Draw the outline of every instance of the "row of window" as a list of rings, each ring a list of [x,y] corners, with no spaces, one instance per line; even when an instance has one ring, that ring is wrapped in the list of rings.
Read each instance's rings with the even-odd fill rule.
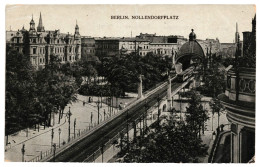
[[[53,48],[55,49],[51,51],[54,51],[54,53],[64,53],[65,49],[60,47],[56,48]],[[43,47],[39,47],[38,52],[39,50],[39,54],[45,54],[45,48]],[[75,47],[70,47],[69,49],[69,53],[75,53],[76,51]],[[33,48],[32,49],[33,54],[37,54],[37,48],[35,47]]]
[[[16,43],[22,43],[22,39],[20,38],[13,38],[15,44]]]
[[[84,49],[84,53],[95,53],[95,49]]]
[[[172,54],[172,50],[153,50],[153,53],[158,54]],[[174,51],[173,54],[174,56]]]
[[[45,62],[45,58],[39,58],[39,64],[44,64]],[[76,59],[76,57],[74,56],[69,56],[69,61],[75,61]],[[33,65],[36,64],[36,58],[32,58],[32,62],[31,62]],[[61,61],[65,61],[65,57],[63,57],[65,56],[61,57]]]

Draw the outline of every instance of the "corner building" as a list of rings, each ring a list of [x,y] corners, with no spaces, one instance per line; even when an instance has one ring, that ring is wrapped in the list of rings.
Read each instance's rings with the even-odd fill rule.
[[[29,31],[25,30],[24,27],[22,29],[15,32],[13,31],[6,32],[7,40],[7,45],[8,45],[29,56],[32,65],[37,69],[44,68],[45,65],[49,63],[50,59],[50,55],[57,55],[60,59],[62,63],[70,62],[74,62],[81,59],[81,36],[79,32],[79,27],[77,23],[76,23],[74,35],[70,34],[61,33],[60,30],[46,31],[43,25],[41,14],[40,13],[39,23],[36,30],[35,23],[33,17],[30,22],[30,27]]]
[[[221,102],[225,107],[227,111],[227,118],[231,126],[231,141],[230,154],[231,162],[236,163],[246,163],[250,161],[254,157],[255,153],[255,90],[256,76],[255,78],[256,69],[253,67],[249,67],[238,65],[238,66],[230,69],[227,74],[226,87],[225,93],[219,95],[218,97],[221,101]],[[254,18],[252,22],[252,32],[248,36],[248,32],[243,34],[244,35],[244,45],[247,46],[247,45],[252,47],[248,47],[248,59],[255,59],[255,28],[256,22]],[[237,50],[236,54],[237,59],[241,54],[240,43],[238,36],[237,43]],[[250,40],[245,40],[245,39],[249,38],[250,35]]]

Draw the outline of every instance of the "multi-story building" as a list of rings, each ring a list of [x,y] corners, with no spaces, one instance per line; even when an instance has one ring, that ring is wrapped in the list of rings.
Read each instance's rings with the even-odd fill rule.
[[[97,60],[95,54],[95,38],[86,36],[82,36],[84,37],[81,37],[81,56],[82,60],[87,61],[95,61]]]
[[[255,90],[256,79],[255,72],[256,74],[255,64],[249,64],[245,66],[246,62],[237,62],[234,67],[230,69],[227,73],[226,88],[225,93],[219,95],[218,97],[227,110],[227,118],[231,126],[231,131],[230,154],[231,162],[236,163],[246,163],[255,156],[255,96],[256,88]],[[244,33],[244,46],[248,46],[244,52],[245,54],[241,56],[239,35],[237,39],[237,44],[236,59],[242,58],[242,61],[255,62],[256,56],[255,58],[256,48],[255,49],[256,41],[256,17],[253,18],[252,25],[252,32],[248,33]],[[247,60],[243,59],[246,58]]]
[[[155,54],[157,54],[163,56],[169,56],[169,57],[173,55],[175,58],[175,55],[178,51],[181,46],[188,40],[182,36],[173,35],[169,36],[156,36],[156,34],[150,34],[144,33],[146,34],[140,33],[140,35],[136,36],[137,38],[142,39],[149,40],[150,42],[150,52],[152,52]]]
[[[150,41],[142,39],[134,38],[109,38],[103,37],[105,38],[96,39],[96,56],[98,56],[100,58],[104,57],[119,56],[123,56],[127,54],[135,52],[140,55],[143,56],[147,54],[150,51],[149,42]]]
[[[214,39],[210,39],[206,38],[208,39],[204,40],[197,39],[197,41],[201,46],[205,54],[206,55],[208,54],[206,53],[216,54],[218,56],[221,52],[221,45],[218,38]]]
[[[30,27],[29,31],[25,30],[24,27],[22,29],[15,32],[13,31],[6,31],[7,37],[6,41],[8,45],[15,48],[19,51],[25,53],[23,54],[28,55],[32,64],[36,69],[41,68],[48,64],[50,60],[50,55],[54,54],[58,56],[62,63],[69,62],[73,62],[77,60],[81,59],[81,37],[79,31],[79,27],[76,22],[75,32],[74,35],[67,33],[69,34],[60,33],[60,30],[49,31],[45,31],[42,20],[41,14],[40,13],[39,23],[37,29],[35,27],[35,23],[33,19],[30,22]]]

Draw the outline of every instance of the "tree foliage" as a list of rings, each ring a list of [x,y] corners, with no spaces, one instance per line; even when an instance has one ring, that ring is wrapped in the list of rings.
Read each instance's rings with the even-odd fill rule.
[[[124,162],[137,162],[141,163],[162,162],[172,162],[177,163],[198,162],[198,157],[206,155],[207,148],[202,142],[200,138],[194,137],[193,133],[188,125],[183,122],[177,123],[169,123],[173,120],[167,120],[167,123],[162,126],[156,130],[150,130],[147,135],[143,138],[139,136],[136,141],[130,143],[129,150],[124,158]],[[126,150],[126,145],[124,149]]]
[[[8,135],[25,128],[30,127],[38,123],[50,124],[51,116],[53,112],[57,113],[59,111],[64,110],[65,106],[69,103],[76,100],[76,93],[78,86],[75,75],[71,72],[64,73],[61,69],[62,65],[57,56],[53,55],[50,56],[50,63],[45,66],[45,68],[36,71],[30,62],[29,57],[12,49],[7,46],[6,63],[6,112],[5,120],[6,126],[5,133]]]

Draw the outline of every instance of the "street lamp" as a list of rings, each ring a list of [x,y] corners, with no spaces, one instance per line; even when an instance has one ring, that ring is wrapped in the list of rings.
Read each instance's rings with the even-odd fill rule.
[[[58,131],[59,135],[59,149],[60,147],[60,139],[61,129],[59,127]]]
[[[99,111],[100,103],[99,98],[97,102],[96,102],[98,109],[98,125],[99,123]]]
[[[51,136],[51,152],[52,150],[53,141],[54,135],[54,129],[52,127]]]
[[[67,114],[68,116],[68,143],[70,140],[70,118],[72,114],[70,110],[70,106],[69,109],[69,110]]]
[[[56,147],[56,143],[55,143],[51,146],[53,146],[54,153],[53,154],[53,162],[55,162],[55,157]]]
[[[90,123],[91,121],[91,127],[92,125],[93,117],[93,113],[91,111]]]
[[[76,136],[75,130],[76,124],[76,117],[74,120],[74,140]]]
[[[25,145],[24,143],[21,150],[22,154],[22,162],[24,162],[24,158],[25,150]]]

